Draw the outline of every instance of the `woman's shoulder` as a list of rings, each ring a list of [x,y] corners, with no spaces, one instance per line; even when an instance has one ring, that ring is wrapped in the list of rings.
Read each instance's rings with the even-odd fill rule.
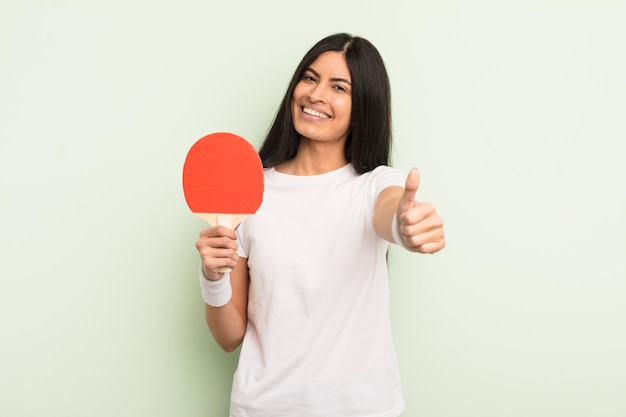
[[[380,165],[372,170],[362,175],[368,174],[372,177],[376,178],[393,177],[397,177],[404,178],[404,173],[399,169],[391,166],[385,165]]]
[[[403,187],[405,183],[405,174],[399,169],[386,165],[381,165],[366,173],[362,174],[368,177],[368,182],[371,182],[378,192],[385,188],[393,186],[399,186]]]

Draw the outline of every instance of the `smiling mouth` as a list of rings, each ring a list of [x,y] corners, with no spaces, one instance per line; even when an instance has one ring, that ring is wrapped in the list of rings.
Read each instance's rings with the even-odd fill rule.
[[[317,117],[325,119],[329,119],[331,117],[328,115],[306,107],[302,107],[302,111],[307,114]]]

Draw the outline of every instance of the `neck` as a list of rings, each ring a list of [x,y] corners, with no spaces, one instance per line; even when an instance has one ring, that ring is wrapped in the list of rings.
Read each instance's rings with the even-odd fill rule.
[[[323,174],[340,168],[348,164],[344,152],[344,141],[328,143],[313,141],[302,138],[296,156],[292,159],[278,165],[275,169],[282,173],[305,176]]]

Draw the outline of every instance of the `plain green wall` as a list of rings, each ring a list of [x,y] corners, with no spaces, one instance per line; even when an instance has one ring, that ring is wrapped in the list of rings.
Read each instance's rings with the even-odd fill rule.
[[[391,250],[393,322],[407,402],[406,417],[626,416],[626,205],[624,152],[626,107],[625,2],[611,1],[343,1],[190,2],[42,0],[2,2],[0,15],[0,416],[225,417],[237,355],[220,352],[205,327],[197,280],[198,258],[193,244],[204,224],[189,213],[181,190],[181,168],[187,149],[203,134],[231,130],[258,144],[269,124],[298,60],[317,39],[343,30],[366,37],[377,45],[387,63],[393,86],[395,165],[406,171],[415,164],[422,170],[422,186],[417,198],[433,202],[445,220],[448,248],[432,257]]]

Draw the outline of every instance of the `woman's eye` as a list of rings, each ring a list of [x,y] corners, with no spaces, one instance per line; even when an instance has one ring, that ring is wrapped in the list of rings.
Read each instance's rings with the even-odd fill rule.
[[[346,88],[340,85],[336,85],[334,88],[339,91],[345,92],[346,90],[347,92]]]
[[[315,78],[313,76],[309,75],[304,75],[303,77],[303,81],[310,82],[315,82]]]

